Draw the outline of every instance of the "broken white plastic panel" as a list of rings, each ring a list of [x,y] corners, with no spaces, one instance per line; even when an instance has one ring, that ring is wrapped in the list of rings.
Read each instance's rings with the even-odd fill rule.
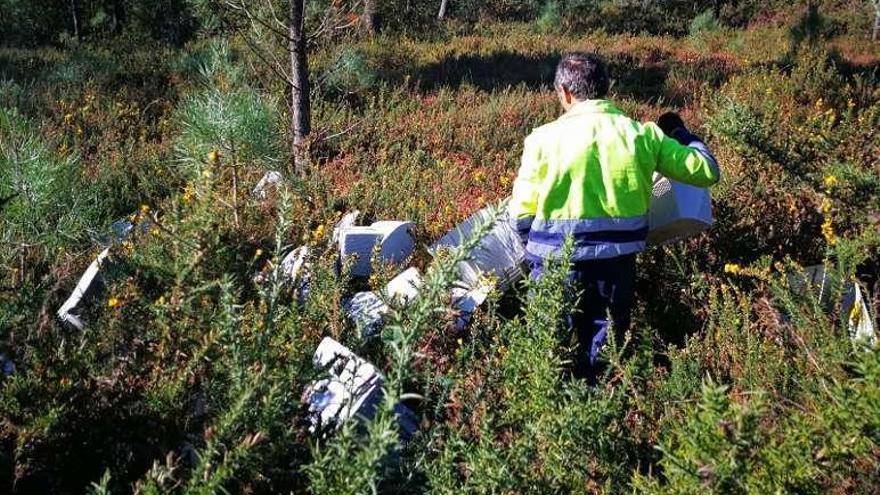
[[[789,286],[795,292],[801,294],[805,294],[808,288],[814,291],[820,303],[824,304],[827,303],[827,296],[831,288],[832,277],[826,271],[824,265],[812,265],[804,268],[802,273],[797,273],[789,274],[787,278]]]
[[[843,287],[840,303],[840,315],[848,330],[849,335],[853,342],[860,342],[872,347],[876,346],[877,342],[876,328],[865,299],[864,294],[858,281],[846,281]],[[829,297],[831,290],[836,285],[836,277],[827,271],[825,265],[814,265],[804,268],[803,272],[789,275],[788,279],[789,287],[797,293],[804,294],[808,289],[812,290],[820,304],[830,310],[833,306],[833,302]]]
[[[864,297],[859,283],[851,283],[843,297],[841,308],[841,315],[845,318],[851,339],[855,342],[859,342],[871,347],[875,347],[877,343],[877,338],[875,326]]]
[[[73,312],[79,307],[80,303],[92,293],[97,285],[101,283],[100,276],[100,270],[102,264],[109,254],[109,248],[105,248],[89,266],[83,274],[71,294],[62,306],[57,310],[57,315],[62,322],[69,324],[80,330],[84,329],[85,325],[80,316]]]
[[[338,235],[340,254],[343,259],[354,255],[356,258],[351,268],[351,274],[357,276],[369,276],[371,272],[371,260],[374,248],[379,245],[379,260],[400,265],[413,253],[415,243],[410,233],[413,223],[403,221],[381,221],[374,223],[370,226],[353,226],[341,228]]]
[[[482,238],[479,244],[470,254],[469,259],[458,264],[460,282],[469,289],[476,289],[485,285],[485,275],[489,275],[497,281],[497,286],[501,291],[505,291],[523,276],[522,266],[525,254],[521,239],[509,223],[506,212],[496,218],[489,207],[477,212],[439,240],[431,249],[435,253],[439,248],[460,246],[470,236],[477,225],[486,222],[493,222],[494,226],[488,234]]]
[[[283,259],[281,263],[283,273],[292,281],[296,281],[296,280],[304,266],[305,260],[309,253],[309,249],[308,246],[301,246],[293,250]]]
[[[382,388],[383,378],[374,366],[356,355],[346,347],[331,338],[325,337],[317,348],[313,361],[315,366],[328,371],[329,377],[315,382],[308,386],[305,393],[309,411],[310,431],[329,429],[337,429],[347,420],[354,417],[369,419],[374,415],[383,396]],[[395,410],[403,438],[409,438],[416,430],[415,416],[410,409],[402,404],[397,404]]]
[[[374,335],[383,319],[390,309],[382,298],[373,292],[359,292],[354,295],[346,305],[346,313],[362,331],[362,337],[368,337]],[[385,288],[385,293],[390,300],[395,300],[406,305],[418,296],[418,288],[423,281],[417,268],[409,268],[390,281]]]
[[[389,308],[381,298],[373,292],[358,292],[346,303],[345,308],[346,314],[355,324],[361,331],[363,337],[368,337],[375,334],[384,317],[388,313]]]
[[[252,195],[264,200],[267,197],[269,188],[281,183],[283,179],[282,173],[273,170],[265,173],[264,175],[257,184],[252,191]]]
[[[456,330],[462,330],[469,323],[472,316],[476,311],[487,299],[493,287],[487,286],[483,286],[470,290],[457,287],[452,289],[452,299],[453,305],[459,312],[455,325]]]
[[[355,227],[357,219],[360,214],[359,210],[355,210],[345,214],[334,227],[331,238],[333,242],[338,242],[340,235],[341,231],[348,228]]]
[[[418,293],[418,289],[422,282],[422,278],[418,269],[411,267],[395,277],[387,284],[385,289],[388,297],[394,300],[398,300],[404,304],[407,304],[417,297]]]
[[[310,286],[309,282],[310,278],[309,266],[306,260],[309,254],[309,250],[308,246],[300,246],[289,253],[281,262],[281,268],[283,273],[290,283],[296,287],[299,301],[303,303],[308,296]]]
[[[711,200],[708,189],[701,188],[674,181],[655,173],[653,179],[653,188],[649,215],[649,230],[646,241],[650,245],[660,245],[692,237],[710,228],[713,223]]]

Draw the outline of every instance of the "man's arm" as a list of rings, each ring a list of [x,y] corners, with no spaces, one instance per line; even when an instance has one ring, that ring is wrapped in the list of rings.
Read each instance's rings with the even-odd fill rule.
[[[708,187],[718,182],[720,178],[720,171],[716,160],[707,146],[697,137],[688,131],[681,120],[676,114],[669,113],[659,117],[657,125],[647,124],[648,129],[657,144],[656,151],[658,170],[663,176],[688,184],[700,187]]]
[[[536,213],[539,187],[546,172],[546,165],[542,158],[539,145],[533,133],[525,139],[521,165],[513,185],[513,190],[508,208],[511,225],[518,233],[524,243],[527,241],[530,229]]]

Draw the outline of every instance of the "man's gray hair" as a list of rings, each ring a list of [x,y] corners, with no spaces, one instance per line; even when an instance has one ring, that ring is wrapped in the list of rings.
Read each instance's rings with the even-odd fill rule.
[[[565,88],[576,98],[581,101],[585,100],[602,98],[607,95],[609,88],[609,76],[605,64],[595,55],[583,52],[570,52],[563,55],[556,69],[554,84],[557,88]]]

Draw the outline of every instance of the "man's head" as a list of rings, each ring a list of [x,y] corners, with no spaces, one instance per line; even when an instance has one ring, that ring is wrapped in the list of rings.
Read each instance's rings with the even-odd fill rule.
[[[595,55],[582,52],[571,52],[563,55],[557,67],[554,84],[558,96],[563,107],[566,111],[579,102],[591,99],[605,98],[609,89],[609,75],[604,63]]]

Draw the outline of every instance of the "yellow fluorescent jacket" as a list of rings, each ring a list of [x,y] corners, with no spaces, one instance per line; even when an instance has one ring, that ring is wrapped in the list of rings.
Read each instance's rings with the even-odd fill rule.
[[[514,184],[509,208],[510,218],[526,243],[527,258],[535,261],[558,254],[566,235],[572,235],[575,243],[573,261],[614,257],[644,250],[648,226],[647,216],[655,171],[668,178],[699,187],[707,187],[719,181],[718,165],[705,144],[683,129],[676,136],[688,146],[666,136],[655,123],[644,124],[628,118],[608,100],[588,100],[577,104],[557,120],[536,129],[525,139],[521,166]]]

